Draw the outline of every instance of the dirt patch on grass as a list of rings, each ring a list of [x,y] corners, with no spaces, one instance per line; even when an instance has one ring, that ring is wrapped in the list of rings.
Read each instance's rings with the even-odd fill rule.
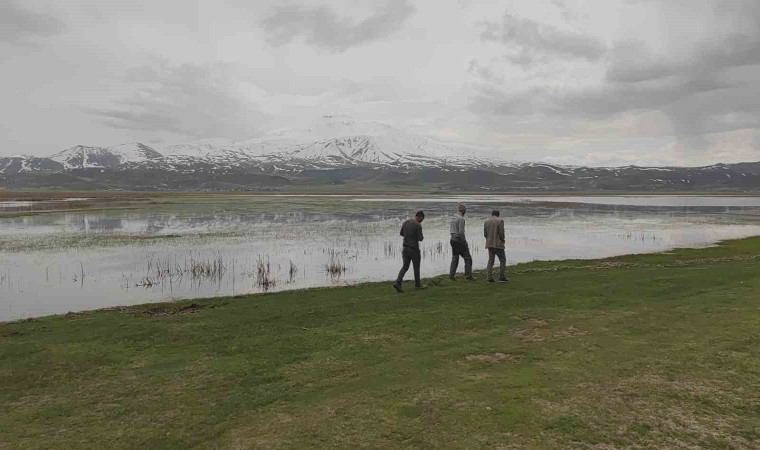
[[[506,361],[509,362],[516,362],[520,361],[521,357],[520,355],[508,354],[497,352],[496,353],[486,354],[477,354],[467,355],[466,358],[468,361],[472,361],[484,363],[494,363]]]
[[[535,327],[531,328],[515,328],[508,331],[511,336],[517,337],[527,342],[541,342],[559,339],[584,336],[589,334],[587,331],[579,329],[573,326],[557,330],[551,330],[544,327],[549,323],[540,319],[535,319],[539,321]]]
[[[572,326],[561,330],[553,332],[552,337],[558,338],[575,337],[587,335],[588,333],[587,331],[581,330]]]
[[[529,328],[515,328],[508,331],[510,335],[521,339],[528,342],[541,342],[545,340],[545,338],[539,334],[537,330]]]
[[[20,336],[22,335],[22,333],[18,331],[13,331],[9,330],[7,331],[0,331],[0,338],[10,338]]]
[[[548,325],[549,323],[546,319],[536,318],[532,317],[532,318],[525,319],[526,321],[534,326],[538,327],[542,327]]]
[[[557,319],[546,319],[538,317],[530,316],[524,316],[516,315],[511,318],[523,322],[533,327],[543,327],[549,325],[550,322]]]
[[[160,317],[176,315],[181,314],[193,314],[198,312],[208,307],[207,306],[194,303],[180,307],[168,309],[162,308],[155,308],[143,311],[139,315],[146,317]]]
[[[364,342],[378,342],[376,341],[385,342],[395,342],[399,340],[399,336],[388,334],[382,333],[377,334],[367,334],[361,335],[357,337],[358,340]]]
[[[192,303],[185,305],[172,305],[160,306],[147,309],[133,308],[126,307],[116,308],[119,312],[126,314],[130,314],[135,316],[148,318],[167,317],[171,316],[193,314],[202,311],[202,310],[213,309],[227,305],[229,303],[223,302],[225,303],[205,304]]]

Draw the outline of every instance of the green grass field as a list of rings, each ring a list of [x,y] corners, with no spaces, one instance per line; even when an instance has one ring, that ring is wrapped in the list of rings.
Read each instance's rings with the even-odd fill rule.
[[[0,324],[0,449],[273,448],[726,448],[760,447],[760,237],[705,249],[589,261],[542,262],[513,266],[509,285],[431,278],[428,290],[396,294],[388,283],[142,306]]]

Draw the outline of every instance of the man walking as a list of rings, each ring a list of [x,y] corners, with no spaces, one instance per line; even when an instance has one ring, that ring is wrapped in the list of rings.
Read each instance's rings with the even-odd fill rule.
[[[419,242],[423,241],[423,233],[421,224],[424,219],[425,215],[423,211],[418,211],[413,218],[409,219],[402,224],[400,234],[403,238],[403,246],[402,255],[403,265],[393,286],[398,293],[403,292],[402,284],[404,276],[408,270],[411,262],[413,265],[415,284],[415,288],[420,289],[425,287],[421,284],[420,271],[420,267],[421,255],[419,247]]]
[[[466,205],[460,202],[457,206],[457,212],[450,220],[450,232],[451,238],[450,243],[452,250],[452,257],[449,276],[452,281],[455,277],[459,262],[460,255],[465,260],[465,275],[468,280],[473,280],[472,271],[472,258],[470,252],[468,243],[465,234],[465,221],[464,216],[466,212]]]
[[[487,281],[493,283],[493,268],[495,257],[499,257],[500,267],[500,282],[507,282],[506,272],[505,237],[504,220],[500,218],[500,211],[494,210],[491,217],[484,222],[484,236],[486,239],[486,247],[488,251]]]

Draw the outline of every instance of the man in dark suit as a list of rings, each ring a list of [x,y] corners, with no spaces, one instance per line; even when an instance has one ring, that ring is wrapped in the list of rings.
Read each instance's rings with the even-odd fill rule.
[[[425,215],[423,211],[418,211],[413,218],[409,219],[402,224],[400,234],[403,238],[403,246],[402,255],[403,265],[393,286],[399,293],[403,292],[402,283],[405,275],[409,268],[410,264],[413,264],[415,283],[415,288],[422,289],[425,287],[421,284],[420,272],[421,252],[420,254],[419,242],[423,241],[423,233],[421,224],[424,219]]]

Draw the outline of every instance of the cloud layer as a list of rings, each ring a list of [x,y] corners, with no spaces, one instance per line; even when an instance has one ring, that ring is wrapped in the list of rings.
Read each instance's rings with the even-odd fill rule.
[[[499,24],[490,23],[482,36],[485,41],[497,40],[509,48],[519,48],[518,57],[507,57],[508,63],[516,64],[539,80],[519,87],[506,83],[496,83],[490,75],[503,63],[496,59],[481,65],[476,74],[479,80],[471,109],[482,117],[501,117],[555,123],[561,120],[566,126],[596,121],[600,124],[626,116],[631,118],[659,112],[663,126],[669,127],[676,142],[666,148],[685,158],[705,156],[717,139],[724,141],[726,137],[713,135],[760,129],[760,88],[756,80],[760,79],[760,2],[730,1],[722,4],[706,1],[701,3],[709,12],[721,8],[722,19],[730,24],[727,31],[712,31],[692,36],[690,44],[672,50],[656,48],[633,37],[618,41],[607,50],[601,41],[505,15]],[[542,70],[554,65],[553,81],[546,79],[528,63],[536,59],[535,55],[544,55]],[[581,78],[562,68],[583,57],[588,64],[582,72],[587,77]],[[760,146],[742,138],[742,148],[756,151],[760,160]],[[699,2],[688,2],[692,6]]]
[[[205,2],[134,0],[128,5],[92,1],[8,0],[0,3],[0,44],[4,81],[0,88],[0,155],[17,153],[48,154],[74,144],[106,145],[135,140],[177,142],[209,137],[248,139],[273,128],[304,122],[324,114],[351,114],[358,119],[383,121],[414,132],[470,144],[489,145],[506,158],[586,164],[642,163],[703,164],[760,158],[760,26],[760,2],[753,0],[552,0],[488,2],[457,0],[277,0]]]
[[[62,32],[65,28],[63,22],[50,15],[27,8],[20,2],[16,0],[3,0],[0,4],[0,42],[17,43],[33,43],[37,38],[53,36]]]
[[[563,59],[568,58],[579,58],[595,61],[603,57],[607,50],[606,45],[598,38],[575,31],[565,31],[554,26],[519,17],[509,13],[505,13],[499,22],[485,22],[481,37],[485,41],[501,42],[506,47],[508,60],[516,64],[527,67],[550,60],[555,57]]]
[[[267,35],[266,42],[276,47],[289,43],[297,38],[302,37],[307,44],[331,51],[343,51],[349,48],[376,41],[388,36],[402,27],[415,10],[411,3],[406,0],[388,0],[379,3],[368,16],[359,20],[340,16],[335,9],[327,5],[313,6],[290,4],[279,6],[260,23]]]
[[[245,86],[238,84],[231,68],[225,65],[198,65],[186,64],[174,66],[161,62],[129,71],[123,82],[133,87],[135,93],[126,98],[115,99],[111,106],[98,108],[84,107],[86,111],[103,123],[114,128],[149,132],[158,135],[166,133],[197,138],[220,137],[243,139],[262,131],[261,122],[267,118],[267,114],[260,110],[253,99],[247,95]]]

